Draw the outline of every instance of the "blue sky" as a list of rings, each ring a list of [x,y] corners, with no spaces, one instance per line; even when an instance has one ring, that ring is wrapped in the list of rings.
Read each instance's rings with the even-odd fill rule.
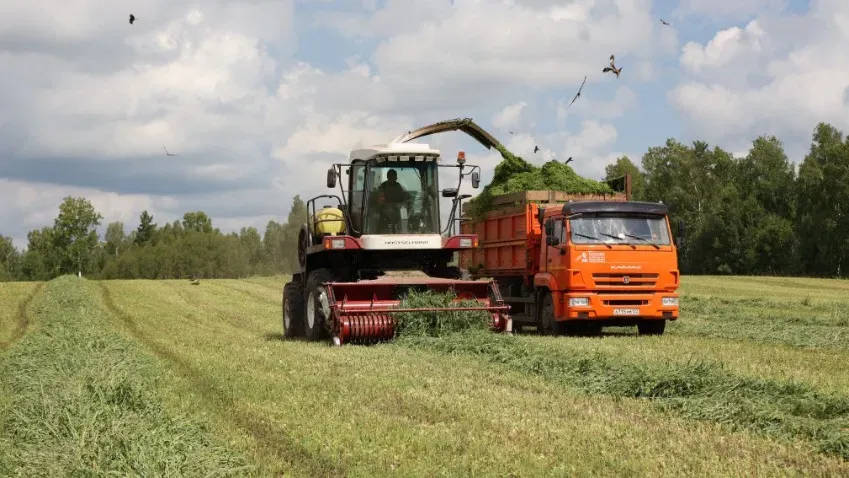
[[[349,0],[263,2],[256,0],[174,3],[157,0],[134,6],[139,22],[126,24],[127,6],[104,0],[84,0],[70,4],[54,0],[0,7],[0,119],[0,232],[24,246],[27,230],[51,224],[62,196],[86,196],[104,214],[104,223],[118,220],[133,228],[142,209],[150,210],[157,221],[171,221],[192,210],[205,210],[224,231],[250,224],[261,229],[269,219],[284,219],[292,196],[324,193],[321,178],[330,163],[345,160],[348,151],[364,144],[382,142],[406,130],[446,118],[470,116],[526,159],[539,163],[550,157],[574,156],[577,173],[597,179],[616,157],[626,153],[639,165],[641,154],[671,137],[687,142],[698,138],[733,152],[744,152],[757,135],[774,134],[783,140],[792,160],[801,160],[817,120],[849,129],[849,115],[841,95],[849,83],[849,59],[840,46],[849,43],[840,15],[849,13],[849,3],[836,0],[809,2],[772,0],[576,0],[570,3],[547,0],[471,0],[419,2]],[[458,132],[421,140],[442,148],[450,160],[462,148],[484,169],[484,181],[500,158]],[[557,103],[570,100],[585,74],[589,76],[582,95],[562,122],[557,119]],[[620,78],[600,74],[611,52],[623,70]],[[180,158],[162,156],[164,144]],[[535,140],[545,152],[531,155]]]

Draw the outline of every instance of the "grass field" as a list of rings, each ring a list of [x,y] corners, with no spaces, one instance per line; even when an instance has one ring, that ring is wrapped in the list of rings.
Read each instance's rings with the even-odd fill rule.
[[[439,339],[407,338],[379,346],[331,348],[323,344],[282,341],[280,303],[283,277],[242,280],[206,280],[194,287],[187,281],[89,281],[66,276],[45,284],[0,284],[0,464],[1,476],[126,475],[167,476],[726,476],[849,475],[849,281],[727,277],[684,277],[681,318],[660,337],[637,337],[631,329],[615,329],[600,338],[468,335]]]

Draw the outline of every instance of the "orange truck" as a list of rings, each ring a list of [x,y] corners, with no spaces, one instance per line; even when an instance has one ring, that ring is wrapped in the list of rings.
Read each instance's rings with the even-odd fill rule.
[[[478,234],[478,247],[459,252],[459,265],[476,277],[496,278],[501,294],[510,307],[514,330],[519,331],[525,326],[534,326],[539,334],[554,335],[561,333],[599,334],[604,326],[636,326],[640,335],[662,335],[668,320],[677,320],[679,313],[677,290],[679,286],[678,251],[684,238],[684,222],[679,220],[677,237],[673,240],[667,206],[661,203],[631,201],[630,176],[625,176],[625,192],[598,195],[572,194],[555,191],[531,191],[507,194],[495,197],[485,215],[472,220],[465,213],[460,226],[463,234]]]

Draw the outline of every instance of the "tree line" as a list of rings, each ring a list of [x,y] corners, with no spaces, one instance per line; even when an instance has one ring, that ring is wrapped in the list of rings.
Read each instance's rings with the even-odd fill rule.
[[[299,196],[295,196],[286,223],[269,220],[262,235],[255,227],[243,227],[240,231],[227,234],[214,227],[211,218],[202,211],[186,212],[181,220],[157,224],[147,209],[140,214],[138,227],[128,232],[121,221],[109,223],[101,240],[97,232],[103,218],[86,198],[66,197],[59,207],[59,213],[53,224],[28,233],[28,245],[25,252],[17,251],[9,237],[0,236],[0,280],[42,281],[66,274],[80,274],[90,277],[106,279],[148,279],[231,278],[289,273],[297,266],[296,242],[301,225],[306,221],[307,207]]]
[[[757,137],[746,157],[735,157],[725,150],[698,140],[687,146],[670,137],[663,146],[649,147],[638,166],[625,156],[605,168],[607,181],[631,173],[633,200],[661,201],[669,207],[673,225],[682,217],[687,227],[679,265],[684,274],[791,275],[842,277],[849,254],[849,138],[829,124],[819,123],[814,130],[810,149],[797,169],[788,158],[780,140],[772,136]],[[244,227],[237,233],[223,234],[203,211],[187,212],[182,220],[158,225],[146,210],[141,213],[139,227],[128,233],[121,222],[108,223],[102,239],[96,231],[103,218],[85,198],[65,197],[53,225],[29,232],[26,252],[16,250],[10,238],[0,235],[0,280],[46,280],[62,274],[81,274],[105,279],[231,278],[292,272],[297,264],[296,238],[307,214],[304,202],[296,195],[286,222],[269,221],[263,234],[253,227]]]

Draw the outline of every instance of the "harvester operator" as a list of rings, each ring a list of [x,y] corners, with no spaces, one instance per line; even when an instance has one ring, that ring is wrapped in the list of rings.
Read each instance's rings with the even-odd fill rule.
[[[377,196],[376,200],[379,214],[378,227],[380,233],[385,233],[400,232],[401,218],[400,209],[402,205],[406,205],[409,212],[411,209],[412,195],[404,189],[402,185],[397,181],[397,171],[391,168],[387,173],[387,180],[379,185],[376,192]]]

